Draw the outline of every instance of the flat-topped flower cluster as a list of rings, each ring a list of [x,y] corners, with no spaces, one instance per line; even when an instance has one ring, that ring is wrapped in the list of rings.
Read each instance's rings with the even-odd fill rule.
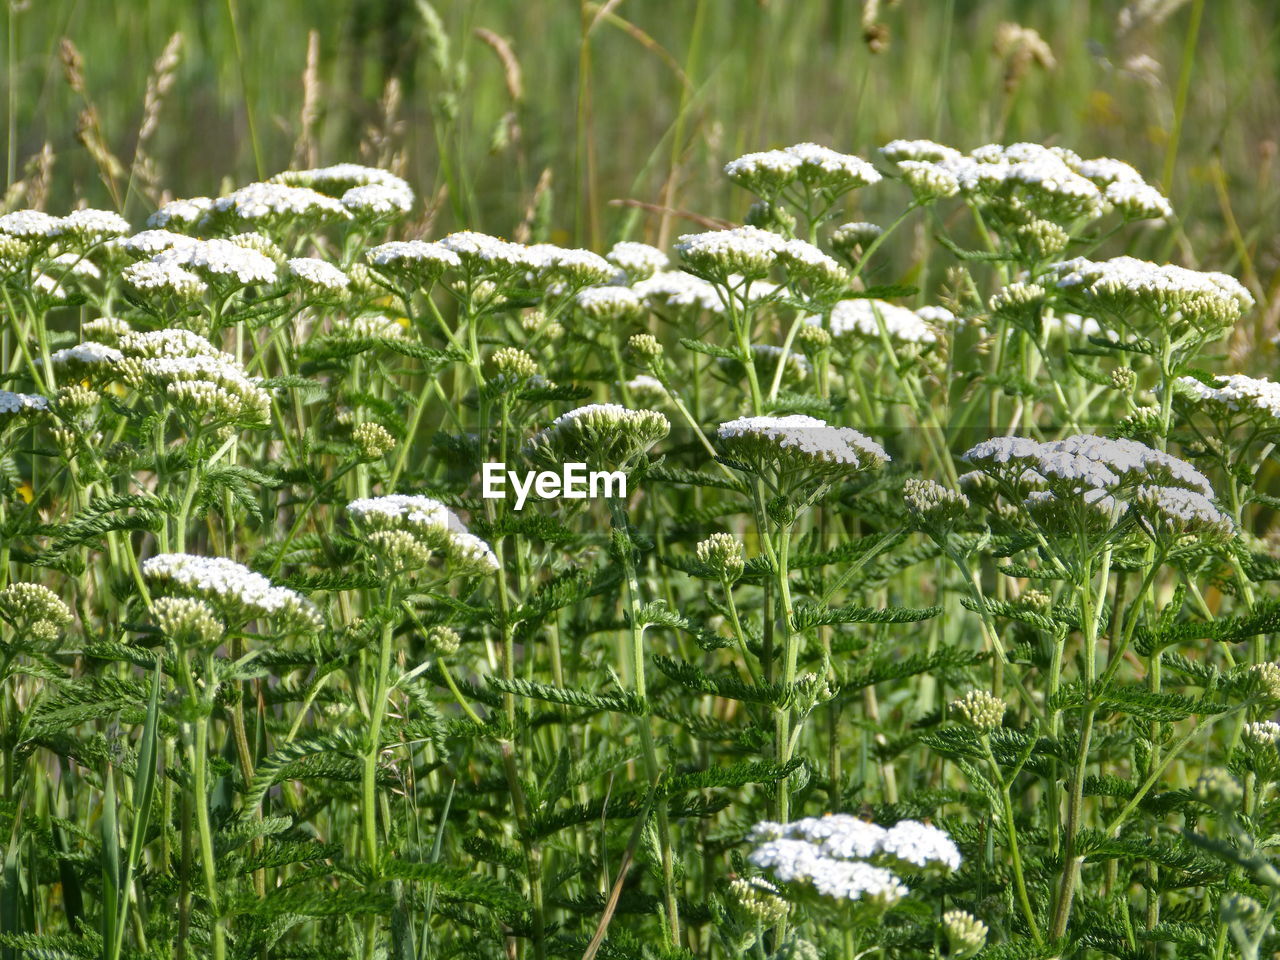
[[[820,817],[806,817],[787,823],[767,821],[756,824],[748,836],[756,845],[747,858],[751,864],[770,873],[778,881],[808,889],[827,899],[851,901],[868,901],[882,907],[891,905],[910,892],[907,887],[888,866],[919,870],[935,867],[950,872],[960,868],[961,854],[945,831],[913,820],[903,820],[888,829],[845,813]]]

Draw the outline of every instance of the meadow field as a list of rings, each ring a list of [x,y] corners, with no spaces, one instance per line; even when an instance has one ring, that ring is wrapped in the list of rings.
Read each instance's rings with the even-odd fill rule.
[[[202,4],[6,0],[6,187],[0,207],[0,960],[521,960],[1263,958],[1280,952],[1280,541],[1278,327],[1280,8],[1203,0],[474,0],[224,0]]]

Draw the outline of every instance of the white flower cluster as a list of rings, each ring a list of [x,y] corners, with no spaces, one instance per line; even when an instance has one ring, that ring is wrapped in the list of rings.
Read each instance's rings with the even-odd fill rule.
[[[1236,533],[1236,525],[1230,516],[1217,508],[1210,499],[1200,492],[1176,487],[1153,485],[1141,485],[1134,490],[1132,501],[1156,535],[1178,536],[1188,534],[1226,540]]]
[[[114,365],[123,379],[135,386],[147,384],[163,390],[171,401],[191,414],[219,422],[258,423],[266,421],[270,414],[271,397],[256,378],[249,377],[232,356],[219,350],[204,338],[188,331],[175,329],[126,334],[121,339],[119,347],[124,357]]]
[[[682,257],[694,270],[716,281],[736,287],[741,285],[743,280],[758,280],[766,276],[774,265],[784,265],[793,277],[827,285],[841,285],[847,281],[846,273],[835,260],[813,245],[799,239],[788,239],[766,230],[748,225],[740,227],[680,236],[675,246]]]
[[[322,259],[308,257],[290,258],[286,264],[289,274],[298,279],[307,287],[329,293],[340,293],[348,287],[350,282],[348,277],[341,269]]]
[[[347,504],[346,510],[353,520],[371,534],[382,532],[400,532],[412,535],[428,550],[438,551],[460,571],[478,573],[493,572],[499,569],[498,561],[487,543],[470,533],[460,518],[445,505],[429,497],[418,495],[389,495],[379,497],[358,499]]]
[[[764,842],[749,854],[748,861],[755,867],[769,871],[781,882],[810,888],[820,896],[841,901],[865,901],[887,907],[906,896],[910,891],[890,870],[861,861],[845,861],[822,856],[817,846],[805,840],[778,839]]]
[[[620,241],[614,245],[606,255],[606,259],[624,271],[631,280],[644,280],[669,267],[669,259],[665,253],[657,248],[645,243],[630,241]]]
[[[1247,289],[1234,278],[1219,272],[1201,272],[1173,265],[1159,265],[1125,255],[1105,261],[1093,261],[1077,258],[1055,265],[1059,287],[1082,296],[1117,315],[1124,322],[1135,309],[1153,314],[1167,322],[1176,314],[1198,326],[1227,327],[1254,306],[1254,299]]]
[[[137,256],[145,256],[149,257],[172,248],[194,243],[198,241],[188,235],[176,233],[164,228],[150,228],[112,242],[112,246]]]
[[[0,414],[27,413],[42,412],[48,410],[49,402],[46,397],[39,395],[18,393],[0,389]]]
[[[85,341],[75,346],[55,351],[50,358],[54,365],[77,364],[89,366],[101,364],[114,364],[123,359],[124,355],[119,349],[108,345],[93,341]]]
[[[749,416],[721,423],[716,434],[733,456],[748,456],[753,460],[768,459],[776,462],[785,459],[798,461],[800,465],[846,467],[856,469],[882,465],[891,459],[881,446],[854,429],[829,425],[826,421],[805,415],[794,414],[785,416]]]
[[[467,230],[448,234],[439,244],[459,257],[460,264],[470,270],[479,269],[517,269],[530,266],[526,259],[526,249],[523,245],[474,231]]]
[[[945,831],[913,820],[903,820],[888,829],[847,814],[836,815],[804,818],[785,824],[764,821],[753,828],[749,836],[757,845],[747,859],[755,866],[769,871],[780,881],[812,888],[817,894],[834,899],[854,901],[869,900],[881,906],[891,905],[910,891],[885,864],[897,864],[919,869],[938,867],[953,872],[961,865],[961,853]]]
[[[285,171],[273,177],[273,181],[295,186],[307,187],[334,195],[341,195],[354,188],[365,186],[379,186],[407,195],[411,204],[413,197],[413,191],[404,179],[385,170],[354,163],[339,163],[327,167]]]
[[[563,292],[560,285],[566,283],[575,288],[589,285],[610,283],[616,276],[616,268],[604,258],[589,250],[573,248],[563,248],[553,244],[542,243],[522,247],[516,244],[521,262],[528,272],[527,278],[534,286],[547,286],[550,292]]]
[[[156,555],[142,562],[141,569],[145,578],[162,586],[201,598],[222,609],[225,614],[249,619],[276,618],[283,622],[303,628],[317,629],[323,624],[319,612],[311,602],[293,591],[273,584],[268,578],[230,559],[178,553]]]
[[[961,156],[960,150],[925,139],[910,140],[906,139],[896,139],[881,147],[879,152],[888,161],[894,163],[905,161],[930,162],[936,163],[946,160],[958,160]]]
[[[207,292],[208,286],[199,276],[171,261],[163,262],[148,260],[129,265],[121,273],[122,280],[140,293],[151,294],[171,295],[183,300],[195,300]]]
[[[1003,437],[981,442],[963,455],[983,473],[1006,483],[1014,494],[1025,493],[1024,504],[1038,517],[1057,520],[1069,504],[1076,504],[1093,514],[1114,522],[1127,507],[1133,507],[1153,536],[1196,534],[1230,537],[1235,531],[1234,521],[1212,503],[1213,490],[1206,477],[1187,462],[1133,440],[1077,435],[1046,443],[1019,437]]]
[[[129,322],[119,317],[103,316],[85,322],[81,328],[81,332],[84,337],[106,343],[114,344],[125,334],[131,331]]]
[[[130,224],[115,212],[95,209],[80,209],[60,218],[37,210],[19,210],[0,216],[0,235],[26,239],[52,239],[66,237],[85,242],[95,242],[121,236],[130,232]]]
[[[914,311],[878,299],[858,298],[837,302],[830,313],[829,330],[836,337],[863,337],[878,341],[882,325],[890,339],[903,343],[927,345],[935,343],[938,337],[925,318]],[[822,317],[808,316],[806,322],[813,325],[821,325]]]
[[[804,142],[782,149],[750,153],[729,162],[723,170],[731,180],[763,196],[771,196],[797,180],[815,189],[839,193],[878,182],[883,178],[873,165],[856,156],[842,153],[811,142]]]
[[[641,294],[626,286],[597,286],[586,288],[577,293],[574,298],[575,305],[587,316],[599,320],[612,320],[636,318],[642,316],[646,307],[646,300]]]
[[[1253,378],[1238,374],[1217,377],[1220,386],[1211,387],[1192,377],[1181,377],[1175,382],[1180,391],[1197,402],[1226,411],[1243,411],[1272,420],[1280,420],[1280,384],[1265,378]]]
[[[131,355],[142,357],[165,357],[222,356],[221,352],[205,338],[193,332],[179,328],[168,328],[160,330],[137,332],[127,330],[121,333],[119,343],[122,350]]]
[[[273,182],[257,182],[245,186],[212,201],[210,212],[249,222],[268,220],[332,221],[349,219],[351,215],[341,201],[312,189]]]
[[[1109,158],[1083,159],[1070,150],[1033,143],[987,144],[965,155],[949,147],[926,140],[895,140],[881,148],[881,155],[895,165],[920,199],[961,194],[1026,207],[1036,214],[1052,218],[1096,218],[1113,209],[1127,219],[1152,219],[1172,217],[1172,210],[1166,198],[1129,165]]]
[[[64,230],[61,219],[41,211],[33,210],[19,210],[0,216],[0,233],[6,236],[27,239],[52,239],[61,235]]]
[[[131,230],[130,224],[120,215],[112,211],[92,209],[82,209],[73,212],[62,218],[61,233],[91,240],[98,240],[118,237],[128,234]]]
[[[524,456],[534,463],[556,467],[567,462],[584,462],[594,469],[621,471],[629,470],[636,460],[670,432],[670,422],[662,413],[649,409],[633,409],[614,403],[592,403],[571,410],[555,418],[550,425],[531,435],[523,449]],[[612,495],[626,496],[625,484]]]
[[[213,206],[214,200],[208,197],[197,197],[193,198],[172,200],[159,207],[148,219],[146,225],[151,228],[166,228],[172,225],[183,227],[195,226],[206,216]]]
[[[1280,724],[1273,721],[1259,721],[1245,724],[1242,731],[1242,737],[1246,743],[1259,747],[1274,747],[1280,744]]]
[[[685,261],[701,272],[719,279],[735,273],[750,277],[764,277],[776,262],[782,237],[751,225],[737,228],[682,235],[674,245]]]
[[[662,271],[634,284],[632,290],[646,298],[650,305],[658,308],[693,309],[716,313],[724,312],[726,304],[714,284],[682,271]]]
[[[446,270],[462,267],[460,255],[443,242],[429,242],[418,240],[404,241],[390,241],[371,248],[366,254],[367,262],[378,272],[389,276],[406,278],[419,285],[425,285],[439,278]]]
[[[74,252],[66,252],[55,256],[50,263],[59,269],[54,271],[61,277],[74,277],[80,279],[100,279],[102,274],[98,266],[82,254]]]
[[[175,245],[155,255],[151,261],[161,266],[174,266],[186,269],[204,279],[222,283],[232,281],[239,285],[263,284],[275,282],[277,275],[277,265],[267,256],[242,244],[223,239],[193,240]]]
[[[402,189],[389,184],[367,184],[353,187],[342,194],[341,201],[342,205],[354,214],[375,217],[384,217],[407,213],[413,207],[414,195],[407,186]]]

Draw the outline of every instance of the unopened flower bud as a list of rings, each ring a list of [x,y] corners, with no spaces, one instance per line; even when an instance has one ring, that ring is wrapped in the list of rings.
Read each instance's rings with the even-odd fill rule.
[[[1123,367],[1119,367],[1112,370],[1110,374],[1110,381],[1113,388],[1119,391],[1126,393],[1131,391],[1136,381],[1136,376],[1131,368]]]
[[[725,581],[734,582],[740,577],[744,569],[743,544],[738,539],[727,533],[716,533],[697,544],[696,551],[699,561],[711,569]]]
[[[1219,809],[1234,809],[1238,804],[1243,794],[1240,785],[1228,771],[1222,768],[1210,768],[1202,773],[1195,784],[1194,792],[1197,798]]]
[[[203,600],[193,598],[164,597],[154,600],[152,611],[156,623],[165,635],[179,645],[201,648],[216,646],[223,638],[225,626],[212,607]]]
[[[425,637],[427,648],[431,651],[442,657],[452,656],[459,649],[461,640],[459,634],[451,628],[446,626],[433,626],[428,631]]]
[[[965,723],[980,733],[986,734],[1002,727],[1005,710],[1005,702],[986,691],[971,690],[962,698],[955,700],[951,705],[953,711],[961,716]]]
[[[664,349],[662,345],[652,334],[640,333],[632,336],[628,341],[628,348],[635,357],[643,361],[651,361],[661,356]]]
[[[367,460],[377,460],[396,447],[397,442],[394,436],[381,425],[373,422],[363,422],[354,427],[352,436],[362,459]]]
[[[538,374],[538,365],[532,356],[525,351],[517,348],[506,347],[496,350],[490,359],[500,378],[514,380],[526,380]]]
[[[960,910],[952,910],[944,913],[942,920],[944,929],[950,948],[950,956],[956,960],[964,960],[975,955],[985,945],[988,933],[988,926],[966,911]]]
[[[1040,261],[1051,259],[1066,250],[1070,239],[1066,231],[1056,223],[1044,220],[1034,220],[1017,228],[1015,234],[1024,252],[1030,259]]]
[[[767,881],[760,878],[743,878],[739,877],[730,882],[730,891],[744,911],[765,927],[772,926],[784,919],[790,911],[790,904],[779,895],[777,889]]]

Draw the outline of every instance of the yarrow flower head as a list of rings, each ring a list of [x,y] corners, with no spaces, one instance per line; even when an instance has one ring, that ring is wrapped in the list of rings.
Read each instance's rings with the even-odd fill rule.
[[[730,229],[683,235],[676,243],[676,249],[689,267],[701,275],[716,282],[724,282],[731,276],[736,274],[748,279],[759,279],[765,277],[776,263],[785,242],[779,235],[755,227],[744,226]]]
[[[1144,529],[1156,540],[1172,540],[1184,536],[1192,536],[1203,542],[1229,540],[1237,532],[1234,520],[1216,506],[1202,492],[1174,487],[1151,485],[1141,485],[1135,489],[1131,501],[1135,510],[1141,518]]]
[[[82,243],[93,243],[126,235],[132,230],[128,221],[113,211],[90,209],[83,209],[72,212],[61,219],[60,235],[77,240]]]
[[[319,629],[322,623],[319,612],[311,602],[293,591],[273,584],[268,578],[230,559],[177,553],[156,555],[142,562],[143,576],[158,589],[205,600],[233,624],[241,624],[255,620],[270,620],[279,628],[306,632]]]
[[[907,888],[888,866],[905,865],[915,869],[935,868],[957,870],[961,861],[958,849],[943,830],[905,819],[889,829],[843,813],[824,817],[808,817],[784,824],[763,821],[754,827],[749,836],[756,844],[747,861],[768,872],[778,881],[834,900],[865,901],[880,908],[890,906],[909,893]]]
[[[19,210],[0,216],[0,233],[6,236],[34,241],[50,241],[62,235],[64,227],[63,220],[42,211],[32,210]]]
[[[646,312],[646,303],[644,298],[631,288],[623,286],[594,286],[582,290],[575,295],[574,300],[576,306],[585,316],[600,321],[622,321],[640,319]]]
[[[904,482],[903,496],[908,512],[925,526],[947,528],[963,516],[970,506],[970,501],[963,493],[949,489],[929,479],[919,478],[909,478]]]
[[[910,140],[896,139],[881,147],[879,152],[887,160],[894,163],[909,161],[937,162],[958,159],[961,155],[959,151],[951,147],[925,139]]]
[[[183,647],[207,648],[219,645],[225,634],[225,625],[213,607],[202,599],[187,597],[160,597],[153,602],[152,613],[157,625],[165,635]]]
[[[840,300],[831,311],[829,319],[830,332],[837,338],[850,339],[864,338],[879,342],[882,328],[889,338],[903,344],[929,345],[937,342],[937,335],[929,325],[913,311],[882,300],[867,298]],[[821,324],[821,317],[811,315],[805,322],[817,325]]]
[[[41,395],[21,393],[0,389],[0,415],[7,414],[32,414],[47,411],[49,407],[49,402],[47,398]]]
[[[363,422],[353,427],[352,438],[362,459],[371,461],[379,459],[395,448],[397,444],[396,438],[381,424],[370,422]]]
[[[430,554],[437,554],[448,563],[451,572],[462,575],[490,573],[498,569],[497,559],[488,544],[471,534],[458,516],[441,502],[427,496],[395,494],[352,501],[346,507],[347,514],[365,534],[374,557],[390,559],[395,573],[426,566]],[[406,540],[405,536],[412,536],[415,544]]]
[[[126,268],[121,272],[121,279],[141,295],[148,296],[171,296],[182,301],[193,301],[200,298],[209,287],[199,276],[174,262],[141,261]]]
[[[524,449],[526,456],[536,462],[555,464],[570,462],[585,462],[592,467],[625,470],[656,443],[666,437],[670,430],[669,420],[662,414],[652,410],[633,410],[618,404],[604,403],[580,407],[559,416],[548,426],[531,437]]]
[[[967,960],[977,954],[985,946],[989,929],[987,925],[966,911],[960,910],[950,910],[943,914],[942,923],[950,949],[949,956],[955,960]]]
[[[224,289],[228,287],[272,283],[277,279],[277,268],[275,262],[267,256],[242,244],[230,240],[214,239],[205,241],[200,240],[171,247],[153,257],[153,262],[162,266],[175,266],[187,269],[201,278],[215,284]]]
[[[419,240],[406,241],[393,241],[378,245],[367,251],[366,258],[373,270],[388,277],[410,280],[416,286],[428,286],[433,283],[447,270],[462,267],[462,260],[458,253],[443,243],[432,243]]]
[[[620,241],[614,245],[606,255],[606,259],[625,272],[629,282],[644,280],[669,267],[669,258],[664,252],[648,244],[631,241]]]
[[[19,631],[45,622],[58,629],[72,622],[72,613],[65,603],[51,590],[39,583],[17,582],[10,584],[0,591],[0,618]]]
[[[303,287],[311,292],[334,296],[339,295],[348,288],[350,281],[347,275],[337,267],[326,261],[316,258],[290,258],[286,264],[289,274],[299,280]]]
[[[847,256],[859,248],[865,248],[878,239],[883,233],[883,228],[876,224],[863,221],[856,221],[842,224],[833,231],[831,237],[832,248]]]
[[[93,341],[85,341],[75,346],[55,351],[51,356],[52,363],[56,365],[66,365],[86,367],[115,364],[124,358],[123,353],[117,348]]]
[[[565,248],[552,244],[537,244],[520,248],[522,262],[527,271],[526,278],[532,286],[543,289],[550,294],[557,295],[596,285],[609,283],[615,279],[617,269],[604,258],[589,250],[573,248]]]
[[[244,223],[262,223],[270,227],[292,226],[297,227],[348,220],[352,216],[341,201],[309,188],[292,186],[283,183],[257,182],[238,189],[212,201],[208,216],[211,220]]]
[[[863,902],[881,909],[891,906],[908,894],[909,890],[890,870],[860,861],[848,861],[822,856],[817,845],[804,840],[779,839],[764,842],[751,852],[747,860],[758,868],[769,871],[776,880],[798,888],[810,890],[819,897],[837,901]]]
[[[741,908],[758,923],[766,927],[772,926],[785,918],[791,912],[791,904],[780,896],[778,888],[761,878],[737,877],[730,882],[729,889]]]
[[[1239,374],[1216,377],[1217,386],[1210,386],[1190,376],[1181,377],[1175,382],[1178,392],[1195,404],[1219,416],[1240,413],[1254,420],[1273,423],[1280,420],[1280,384],[1265,378],[1254,378]]]
[[[407,181],[391,172],[378,168],[352,163],[341,163],[325,167],[285,171],[273,176],[272,181],[294,186],[307,187],[332,196],[341,196],[353,188],[364,186],[380,186],[408,194],[412,201],[413,192]]]
[[[1242,284],[1226,274],[1191,270],[1173,265],[1159,265],[1126,256],[1098,262],[1078,258],[1055,265],[1059,287],[1110,315],[1141,334],[1150,332],[1153,325],[1174,327],[1189,325],[1211,336],[1223,332],[1254,306],[1254,298]]]
[[[358,185],[341,194],[341,204],[355,216],[369,220],[378,220],[397,217],[409,212],[413,205],[414,199],[413,192],[407,186],[403,187],[382,183]]]
[[[206,216],[213,206],[213,199],[205,196],[186,199],[179,199],[167,202],[157,209],[147,220],[147,227],[152,228],[167,228],[171,227],[188,228],[196,225]]]
[[[193,238],[184,234],[175,233],[165,229],[145,229],[130,236],[119,239],[115,243],[116,247],[136,256],[150,257],[169,249],[198,242]]]
[[[696,555],[700,563],[716,576],[730,583],[736,582],[744,570],[743,545],[739,539],[727,533],[716,533],[696,545]]]
[[[842,475],[884,465],[890,459],[881,446],[854,429],[829,425],[826,421],[801,414],[783,416],[748,416],[725,422],[719,425],[717,436],[728,458],[762,475],[777,471],[783,484],[791,475],[802,474],[801,479],[833,480]]]
[[[956,175],[941,165],[924,161],[912,160],[903,160],[898,162],[897,166],[902,179],[911,189],[917,203],[922,205],[931,203],[939,199],[955,196],[960,190],[960,181]]]
[[[1265,700],[1270,703],[1280,703],[1280,664],[1268,662],[1252,665],[1249,669],[1249,676],[1252,685]]]
[[[121,338],[122,359],[112,365],[122,379],[136,388],[146,384],[160,389],[175,406],[201,422],[248,425],[265,422],[270,416],[271,397],[256,378],[250,378],[232,356],[217,349],[204,338],[188,331],[164,330],[145,333],[130,333]]]
[[[1004,702],[987,691],[971,690],[962,698],[956,700],[951,704],[952,710],[962,718],[966,724],[981,733],[988,733],[1002,726],[1006,707]]]
[[[635,283],[632,288],[638,294],[644,297],[651,306],[658,309],[700,311],[720,313],[726,309],[725,302],[714,284],[683,271],[661,271],[648,278]]]

